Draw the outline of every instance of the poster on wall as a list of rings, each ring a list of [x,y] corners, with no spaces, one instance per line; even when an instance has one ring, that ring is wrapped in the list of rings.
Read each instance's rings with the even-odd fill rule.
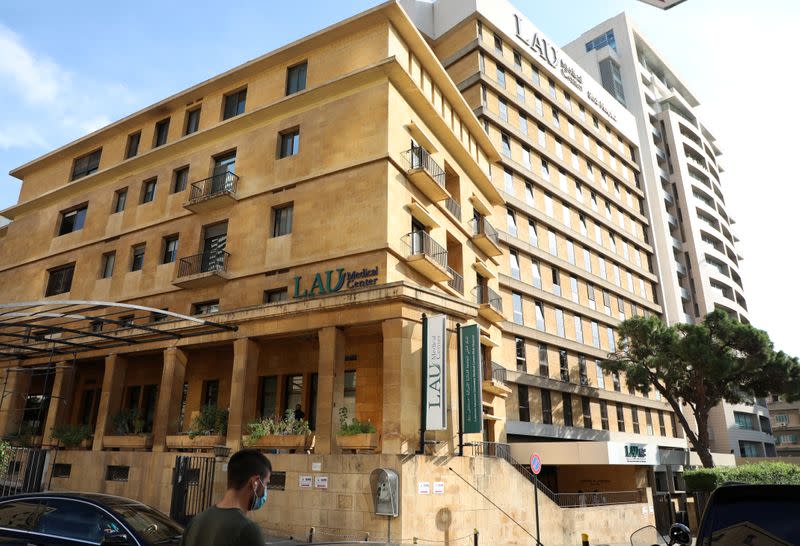
[[[463,420],[462,424],[464,433],[478,433],[482,431],[482,375],[480,341],[480,334],[478,324],[461,327],[461,348],[462,402]]]
[[[426,430],[447,430],[447,413],[447,370],[446,315],[435,315],[427,319],[427,331],[424,341],[425,345],[424,352],[426,359]]]

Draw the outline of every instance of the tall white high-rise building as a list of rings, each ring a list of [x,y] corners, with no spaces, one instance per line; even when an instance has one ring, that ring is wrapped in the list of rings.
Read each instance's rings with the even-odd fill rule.
[[[736,247],[735,222],[725,202],[721,175],[724,170],[718,159],[721,153],[714,136],[698,116],[699,101],[687,84],[623,13],[594,27],[566,46],[564,50],[635,116],[638,125],[642,184],[645,191],[659,281],[659,302],[668,323],[695,322],[717,308],[736,319],[748,323],[747,309],[739,267],[742,257]],[[712,412],[710,425],[713,451],[748,456],[774,455],[774,439],[771,434],[767,408],[763,405],[722,405]]]

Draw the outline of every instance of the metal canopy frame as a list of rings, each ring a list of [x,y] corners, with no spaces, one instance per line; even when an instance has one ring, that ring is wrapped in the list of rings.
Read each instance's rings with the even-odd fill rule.
[[[69,355],[74,357],[77,353],[121,347],[127,347],[167,340],[175,341],[190,337],[238,330],[236,326],[218,323],[161,309],[115,302],[71,300],[50,300],[46,301],[20,302],[0,304],[0,360],[21,360],[59,355]]]

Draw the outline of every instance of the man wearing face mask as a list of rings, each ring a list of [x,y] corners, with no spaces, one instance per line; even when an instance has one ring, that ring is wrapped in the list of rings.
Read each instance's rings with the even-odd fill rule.
[[[271,463],[261,452],[251,449],[243,449],[232,455],[228,463],[227,489],[223,497],[217,504],[210,507],[194,518],[187,527],[181,541],[181,546],[240,546],[265,544],[265,540],[259,526],[245,516],[248,511],[257,510],[263,507],[267,499],[267,485],[271,472]]]

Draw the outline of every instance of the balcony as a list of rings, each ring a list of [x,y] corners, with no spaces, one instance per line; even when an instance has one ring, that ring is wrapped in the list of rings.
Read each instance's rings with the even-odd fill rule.
[[[677,218],[673,215],[669,213],[666,214],[668,222],[671,226],[678,228],[678,222]]]
[[[228,252],[219,250],[186,257],[179,260],[177,278],[173,280],[173,284],[182,288],[204,288],[222,283],[229,279],[227,269],[230,256]]]
[[[423,231],[414,231],[404,236],[403,239],[410,251],[406,258],[407,263],[414,269],[434,282],[450,281],[451,277],[448,271],[447,258],[447,250],[429,236],[429,234]]]
[[[438,202],[450,197],[445,187],[445,171],[436,163],[428,152],[423,147],[414,147],[402,153],[402,156],[406,164],[408,178],[433,202]]]
[[[473,291],[476,301],[479,305],[479,315],[488,320],[495,323],[502,322],[505,318],[502,311],[502,301],[501,296],[487,286],[477,285]]]
[[[445,201],[446,209],[460,222],[462,217],[461,208],[460,204],[451,197],[447,197]]]
[[[502,255],[502,251],[499,245],[499,236],[497,232],[484,216],[479,218],[473,218],[469,223],[472,229],[472,242],[488,256],[498,256]]]
[[[464,295],[464,285],[463,276],[450,267],[448,265],[447,270],[451,277],[447,282],[448,286],[460,294]]]
[[[680,262],[676,260],[676,268],[679,275],[685,275],[687,274],[687,270],[685,266]]]
[[[686,288],[682,287],[679,288],[681,299],[684,301],[688,301],[690,300],[690,296],[689,292]]]
[[[185,208],[193,212],[198,213],[212,210],[220,208],[236,202],[238,199],[236,196],[236,188],[239,177],[235,174],[231,172],[224,172],[191,184],[191,189],[189,199],[184,205]]]

